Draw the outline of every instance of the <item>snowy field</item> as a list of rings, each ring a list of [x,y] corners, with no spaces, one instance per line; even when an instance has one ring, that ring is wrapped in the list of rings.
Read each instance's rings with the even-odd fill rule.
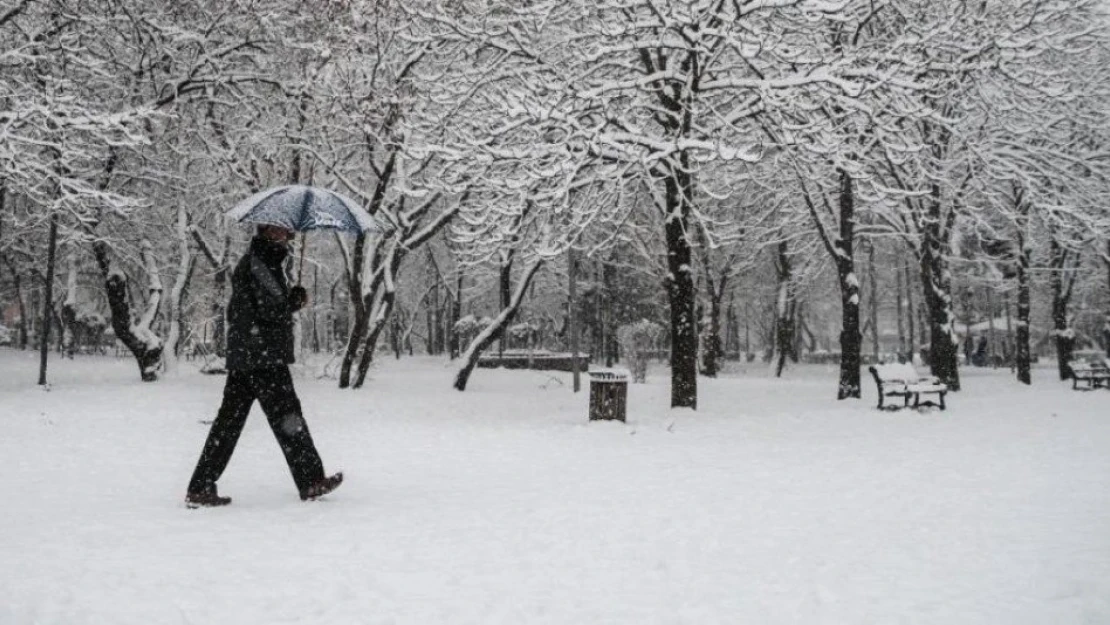
[[[701,380],[701,411],[669,412],[665,371],[657,365],[648,385],[631,387],[629,424],[587,424],[587,393],[571,394],[568,374],[478,370],[465,394],[449,389],[454,369],[436,359],[383,360],[361,392],[338,391],[331,380],[297,379],[308,422],[329,471],[344,470],[348,481],[324,502],[300,503],[282,457],[256,406],[220,489],[235,500],[228,508],[187,510],[181,502],[190,474],[219,401],[223,379],[185,371],[157,384],[141,384],[131,361],[87,358],[51,362],[52,391],[34,387],[36,355],[0,349],[0,458],[0,624],[520,624],[1051,624],[1110,623],[1110,391],[1074,392],[1039,368],[1034,388],[1021,388],[1003,371],[964,370],[965,391],[951,396],[949,411],[879,413],[869,378],[863,401],[835,402],[835,368],[801,367],[774,381],[760,365],[736,370],[718,380]]]

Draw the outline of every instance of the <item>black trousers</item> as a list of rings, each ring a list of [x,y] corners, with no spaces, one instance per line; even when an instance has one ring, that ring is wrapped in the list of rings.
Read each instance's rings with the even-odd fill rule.
[[[229,371],[227,378],[222,402],[189,485],[189,492],[199,492],[214,486],[228,465],[253,403],[257,399],[282,450],[297,487],[302,490],[325,477],[323,466],[303,417],[299,400],[295,392],[288,366],[280,366],[261,369]]]

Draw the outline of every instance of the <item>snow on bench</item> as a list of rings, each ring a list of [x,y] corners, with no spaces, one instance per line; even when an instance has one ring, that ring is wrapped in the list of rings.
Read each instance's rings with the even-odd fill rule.
[[[1068,364],[1072,374],[1073,386],[1073,390],[1078,390],[1080,381],[1086,383],[1088,391],[1100,387],[1105,387],[1110,379],[1110,364],[1105,361],[1101,362],[1072,361]]]
[[[914,400],[913,408],[934,405],[945,411],[945,397],[949,387],[935,378],[921,376],[910,363],[890,363],[870,366],[869,370],[877,383],[879,397],[878,408],[884,409],[884,397],[903,397],[903,405],[889,407],[895,409],[908,407],[911,395]],[[921,401],[921,394],[938,396],[938,402]]]

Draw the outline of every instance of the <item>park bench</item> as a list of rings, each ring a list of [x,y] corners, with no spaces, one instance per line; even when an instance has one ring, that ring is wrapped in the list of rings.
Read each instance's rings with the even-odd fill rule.
[[[1072,374],[1073,386],[1073,390],[1079,390],[1080,383],[1086,383],[1086,390],[1090,390],[1101,387],[1106,387],[1108,382],[1110,382],[1110,366],[1105,362],[1072,361],[1068,364]]]
[[[942,410],[946,410],[945,399],[948,387],[936,378],[920,376],[911,363],[892,363],[869,366],[869,370],[874,378],[878,388],[878,408],[885,409],[884,402],[885,397],[902,397],[903,406],[889,406],[890,410],[908,407],[910,398],[914,400],[913,407],[930,406],[937,406]],[[921,395],[937,395],[937,401],[921,401]]]

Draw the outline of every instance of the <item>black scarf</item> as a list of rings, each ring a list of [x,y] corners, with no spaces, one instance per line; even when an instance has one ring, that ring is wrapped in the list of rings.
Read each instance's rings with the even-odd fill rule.
[[[273,241],[257,236],[251,240],[250,252],[256,256],[272,271],[277,275],[282,275],[282,265],[289,253],[289,249],[286,244]]]

